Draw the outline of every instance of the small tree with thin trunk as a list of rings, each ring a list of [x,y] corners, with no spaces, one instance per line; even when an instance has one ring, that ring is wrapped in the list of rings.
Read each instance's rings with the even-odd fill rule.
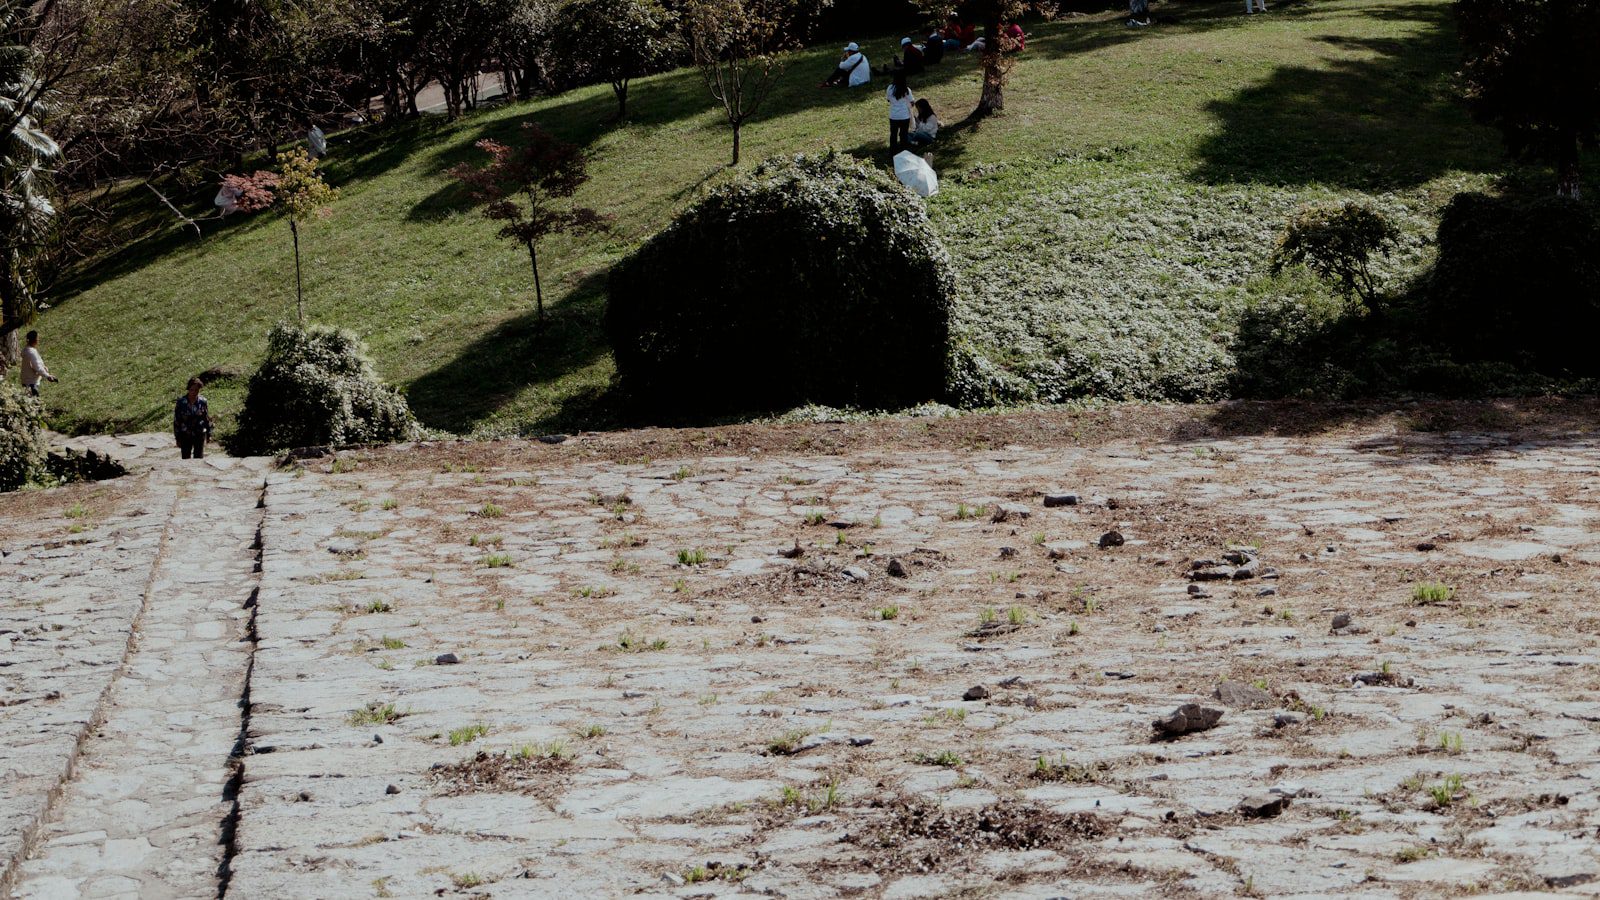
[[[562,10],[559,30],[570,39],[570,65],[573,72],[583,77],[609,82],[617,99],[619,121],[626,118],[629,89],[631,80],[658,71],[672,62],[681,45],[677,39],[675,17],[657,0],[574,0]]]
[[[325,218],[331,211],[328,206],[338,198],[338,191],[325,183],[317,169],[317,162],[311,159],[303,148],[297,147],[280,156],[281,163],[278,172],[258,171],[248,176],[232,175],[223,178],[222,189],[234,195],[233,207],[239,212],[252,213],[276,207],[282,209],[290,224],[295,262],[297,314],[301,327],[305,323],[300,236],[300,225],[314,218]]]
[[[482,168],[463,163],[451,171],[468,189],[475,200],[484,205],[483,214],[491,220],[504,222],[498,236],[524,244],[527,250],[534,280],[539,323],[543,323],[545,315],[537,245],[544,237],[557,233],[592,233],[607,228],[609,219],[592,208],[557,205],[557,201],[569,198],[588,180],[586,155],[576,146],[555,138],[536,123],[523,124],[523,141],[515,147],[486,138],[475,145],[490,157]]]
[[[297,147],[282,155],[274,191],[276,202],[282,209],[290,224],[295,260],[297,311],[299,323],[303,327],[305,322],[300,244],[300,226],[311,219],[325,217],[330,213],[329,206],[338,196],[338,192],[326,184],[317,170],[317,163],[301,148]]]
[[[684,7],[684,30],[692,58],[702,74],[709,91],[722,106],[733,133],[732,163],[735,167],[740,162],[742,127],[756,114],[786,67],[786,51],[797,44],[809,31],[817,16],[832,0],[687,0]]]
[[[1500,128],[1512,153],[1550,162],[1557,171],[1557,195],[1576,198],[1580,195],[1580,147],[1600,144],[1600,0],[1458,0],[1457,8],[1465,59],[1462,75],[1473,112],[1480,121]]]

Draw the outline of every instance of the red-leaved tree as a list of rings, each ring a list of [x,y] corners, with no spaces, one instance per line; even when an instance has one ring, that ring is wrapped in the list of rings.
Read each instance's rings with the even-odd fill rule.
[[[528,252],[535,285],[539,323],[545,320],[537,246],[542,239],[554,233],[594,233],[608,228],[609,218],[591,208],[557,203],[570,197],[588,180],[586,156],[577,146],[555,138],[536,123],[524,123],[522,143],[514,147],[486,138],[475,145],[490,157],[482,168],[465,163],[454,168],[451,173],[468,188],[473,198],[483,206],[484,217],[504,223],[498,236],[524,244]]]

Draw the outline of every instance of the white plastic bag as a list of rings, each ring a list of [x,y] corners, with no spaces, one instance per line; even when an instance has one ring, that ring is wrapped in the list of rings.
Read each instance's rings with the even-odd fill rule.
[[[933,196],[939,191],[938,176],[932,167],[921,157],[909,151],[903,151],[894,158],[895,173],[899,181],[924,198]]]

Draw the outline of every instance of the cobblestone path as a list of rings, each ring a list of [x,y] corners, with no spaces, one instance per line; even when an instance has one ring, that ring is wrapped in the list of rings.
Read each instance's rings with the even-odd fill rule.
[[[248,630],[256,578],[256,542],[265,461],[221,460],[181,467],[166,462],[128,480],[143,483],[79,500],[66,509],[69,538],[18,550],[5,560],[33,602],[19,608],[5,605],[20,635],[44,657],[0,670],[30,672],[42,661],[51,678],[43,698],[7,710],[6,724],[26,729],[28,712],[48,703],[53,727],[47,746],[5,743],[0,766],[37,771],[8,801],[27,805],[27,817],[11,820],[21,826],[5,833],[10,857],[6,875],[18,897],[216,897],[223,877],[225,825],[231,812],[230,761],[240,736],[243,694],[252,647]],[[48,534],[61,511],[52,510],[37,521]],[[32,858],[19,864],[19,850],[32,846]]]
[[[157,470],[104,485],[0,500],[0,703],[7,873],[18,896],[426,897],[1439,896],[1600,891],[1600,439],[1585,431],[1447,432],[1352,426],[1308,437],[1191,437],[1027,445],[761,451],[717,442],[659,453],[652,433],[604,459],[585,436],[559,446],[446,444],[340,454],[268,471],[244,465],[186,483]]]

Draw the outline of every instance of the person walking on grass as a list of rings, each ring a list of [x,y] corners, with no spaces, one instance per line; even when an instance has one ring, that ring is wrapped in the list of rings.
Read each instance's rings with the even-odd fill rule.
[[[1258,11],[1264,13],[1268,10],[1265,0],[1245,0],[1246,14],[1249,15]]]
[[[200,393],[204,383],[199,377],[189,379],[186,394],[176,399],[173,425],[175,437],[183,459],[203,459],[206,444],[212,433],[212,425],[209,415],[208,402]]]
[[[886,96],[889,107],[890,129],[890,137],[889,141],[891,153],[896,154],[907,147],[912,115],[912,109],[915,99],[906,82],[906,77],[903,71],[894,72],[892,83],[886,91]]]
[[[38,348],[40,336],[36,330],[31,330],[25,336],[26,346],[23,352],[20,370],[21,383],[34,398],[39,396],[38,385],[42,379],[54,383],[60,380],[50,373],[43,360]]]

